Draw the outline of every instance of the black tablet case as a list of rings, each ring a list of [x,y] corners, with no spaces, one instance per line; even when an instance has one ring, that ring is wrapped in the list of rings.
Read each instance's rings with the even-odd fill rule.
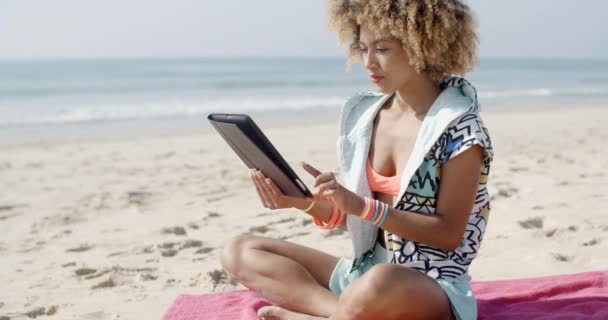
[[[255,168],[261,171],[267,177],[273,180],[285,195],[302,198],[307,197],[312,197],[311,193],[255,123],[248,115],[242,114],[228,114],[214,113],[207,116],[211,124],[234,151],[249,168]]]

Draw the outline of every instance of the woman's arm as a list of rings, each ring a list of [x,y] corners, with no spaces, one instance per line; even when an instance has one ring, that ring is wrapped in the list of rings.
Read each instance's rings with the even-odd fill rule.
[[[427,215],[390,208],[388,216],[383,224],[382,229],[407,239],[418,242],[447,251],[454,251],[461,242],[475,199],[479,181],[482,164],[483,148],[477,144],[444,163],[441,169],[441,185],[437,200],[435,215]],[[352,212],[363,212],[364,204],[358,204],[359,209]]]

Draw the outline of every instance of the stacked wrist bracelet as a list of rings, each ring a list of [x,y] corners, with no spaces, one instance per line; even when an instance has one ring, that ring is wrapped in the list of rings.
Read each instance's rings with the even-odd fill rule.
[[[390,207],[386,204],[378,200],[373,199],[369,198],[364,198],[365,205],[360,217],[365,220],[371,222],[379,227],[383,225],[389,213]]]

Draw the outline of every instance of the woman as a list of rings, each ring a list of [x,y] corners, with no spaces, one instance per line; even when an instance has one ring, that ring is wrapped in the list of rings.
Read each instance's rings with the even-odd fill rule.
[[[257,170],[252,170],[252,178],[264,206],[273,209],[293,207],[309,213],[321,228],[347,228],[352,238],[354,255],[350,259],[338,258],[316,250],[283,241],[248,235],[237,236],[227,243],[221,257],[222,264],[229,275],[247,287],[255,290],[276,304],[259,310],[261,319],[476,319],[477,309],[470,287],[468,267],[477,254],[483,235],[489,212],[489,198],[486,186],[493,151],[487,131],[479,115],[475,89],[466,80],[449,75],[467,73],[474,65],[477,39],[471,12],[466,5],[456,0],[399,0],[346,1],[334,0],[330,2],[330,26],[338,32],[341,41],[352,40],[349,60],[362,62],[380,93],[360,94],[349,99],[342,110],[338,143],[338,157],[345,184],[340,184],[331,172],[320,172],[311,165],[303,164],[305,170],[314,177],[314,199],[299,199],[284,196],[273,182]]]

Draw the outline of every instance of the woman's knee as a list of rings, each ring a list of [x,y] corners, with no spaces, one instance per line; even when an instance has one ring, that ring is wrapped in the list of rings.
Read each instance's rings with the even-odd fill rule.
[[[387,263],[383,263],[374,266],[364,273],[362,277],[358,280],[359,282],[357,287],[360,287],[359,291],[362,291],[363,297],[361,298],[374,299],[381,295],[385,295],[390,292],[391,289],[395,287],[395,280],[403,275],[399,274],[404,271],[402,267]]]
[[[390,298],[395,296],[394,290],[398,287],[397,280],[403,277],[403,268],[387,263],[383,263],[374,266],[346,288],[340,297],[341,312],[348,313],[348,318],[355,319],[365,319],[377,317],[382,317],[387,319],[391,319],[391,304],[395,302]],[[400,301],[407,299],[401,289],[398,296]]]
[[[225,271],[229,273],[232,277],[237,277],[239,272],[239,268],[244,265],[242,262],[243,253],[250,247],[253,240],[253,237],[249,235],[238,235],[231,238],[224,244],[220,257],[220,262]]]
[[[340,296],[340,301],[345,303],[345,312],[349,313],[350,319],[366,319],[370,318],[399,319],[407,318],[438,319],[450,318],[451,314],[449,301],[438,284],[434,280],[418,271],[400,266],[386,263],[374,266],[361,277],[348,286],[343,293],[344,298]]]

